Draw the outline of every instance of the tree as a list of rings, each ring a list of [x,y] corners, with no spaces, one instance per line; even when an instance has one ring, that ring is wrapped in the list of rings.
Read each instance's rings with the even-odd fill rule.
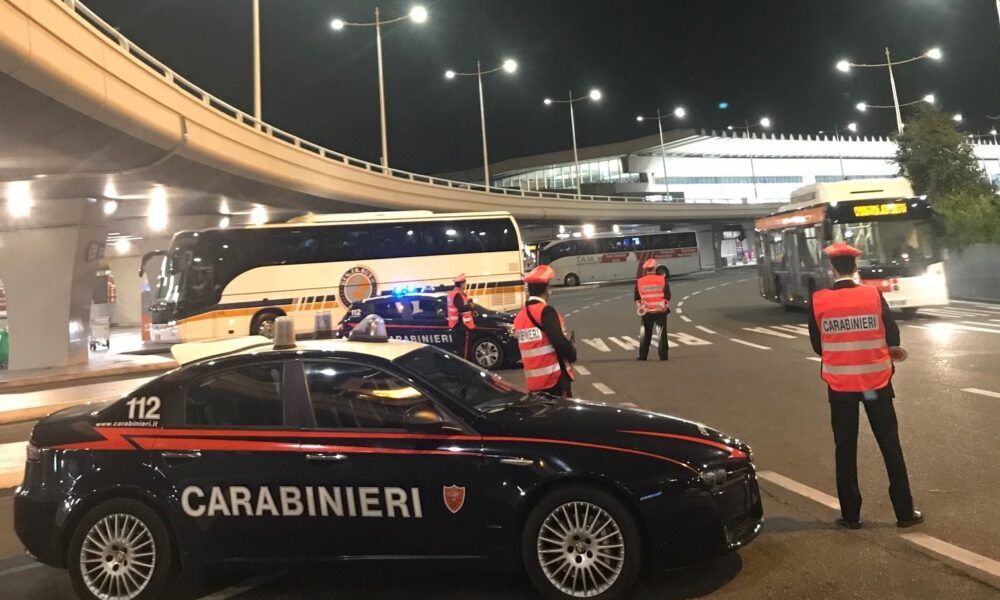
[[[905,130],[897,139],[898,148],[895,160],[899,166],[901,175],[910,179],[916,193],[930,196],[935,208],[944,218],[947,234],[947,244],[960,248],[976,243],[1000,243],[1000,199],[981,169],[968,140],[957,128],[953,120],[932,107],[924,107],[909,121]]]

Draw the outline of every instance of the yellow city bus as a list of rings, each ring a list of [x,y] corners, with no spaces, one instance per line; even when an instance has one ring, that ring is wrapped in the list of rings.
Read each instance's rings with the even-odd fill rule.
[[[163,257],[150,310],[152,342],[177,342],[253,334],[270,336],[277,316],[291,316],[298,334],[312,333],[316,312],[329,311],[335,324],[352,304],[381,293],[407,289],[450,290],[455,274],[466,273],[469,293],[481,306],[500,311],[516,310],[523,302],[521,238],[517,223],[508,212],[490,212],[437,214],[425,210],[337,215],[308,215],[283,223],[248,227],[179,232],[174,236],[169,250],[149,253],[143,260],[144,265],[155,254]]]

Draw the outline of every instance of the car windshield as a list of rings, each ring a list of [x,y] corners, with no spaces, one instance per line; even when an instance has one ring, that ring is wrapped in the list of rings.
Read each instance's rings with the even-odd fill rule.
[[[499,376],[458,358],[440,349],[428,346],[415,351],[397,359],[396,363],[413,374],[449,394],[469,408],[482,412],[490,412],[496,409],[526,402],[532,399],[533,395]]]
[[[844,241],[861,249],[863,253],[859,260],[859,266],[865,267],[870,266],[903,265],[911,264],[926,265],[940,260],[935,233],[930,221],[875,221],[860,223],[843,223],[838,225],[835,232],[836,241]]]

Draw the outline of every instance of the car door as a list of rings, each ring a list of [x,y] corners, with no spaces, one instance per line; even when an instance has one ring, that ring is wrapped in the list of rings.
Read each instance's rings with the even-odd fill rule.
[[[183,386],[184,410],[180,426],[162,430],[153,447],[154,460],[170,485],[178,507],[178,518],[191,520],[202,538],[201,546],[207,559],[214,560],[233,558],[276,558],[299,553],[296,539],[309,533],[306,522],[295,518],[295,489],[301,489],[306,464],[298,452],[298,432],[285,408],[285,399],[296,392],[296,378],[288,376],[286,369],[294,363],[265,361],[219,368],[195,377]]]
[[[482,554],[484,493],[480,486],[481,442],[422,389],[385,367],[359,361],[317,360],[305,362],[305,378],[316,426],[302,432],[301,444],[310,466],[310,481],[317,494],[317,510],[323,518],[315,519],[313,535],[323,540],[323,553],[333,556],[466,556]]]

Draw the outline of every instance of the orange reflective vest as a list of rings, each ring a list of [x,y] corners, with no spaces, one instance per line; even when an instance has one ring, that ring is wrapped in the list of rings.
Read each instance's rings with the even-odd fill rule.
[[[661,313],[666,312],[670,302],[665,298],[664,291],[667,281],[665,276],[654,273],[642,276],[637,280],[637,285],[641,303],[648,313]]]
[[[816,291],[813,301],[813,312],[820,332],[822,345],[822,377],[834,391],[859,392],[879,389],[888,385],[892,375],[893,367],[885,337],[885,328],[882,319],[881,296],[876,288],[862,285],[856,287]]]
[[[467,295],[458,288],[455,288],[449,292],[447,299],[447,319],[449,328],[455,328],[459,321],[459,312],[455,300],[460,294],[467,307],[469,302]],[[467,329],[475,329],[475,325],[472,311],[470,310],[461,313],[461,320]]]
[[[524,306],[514,320],[514,327],[517,337],[528,389],[533,391],[549,389],[557,385],[563,368],[560,364],[556,351],[551,341],[540,326],[542,321],[542,312],[547,305],[542,301]],[[573,379],[572,368],[567,364],[565,368],[568,376]],[[563,317],[559,315],[560,326],[564,328]]]

